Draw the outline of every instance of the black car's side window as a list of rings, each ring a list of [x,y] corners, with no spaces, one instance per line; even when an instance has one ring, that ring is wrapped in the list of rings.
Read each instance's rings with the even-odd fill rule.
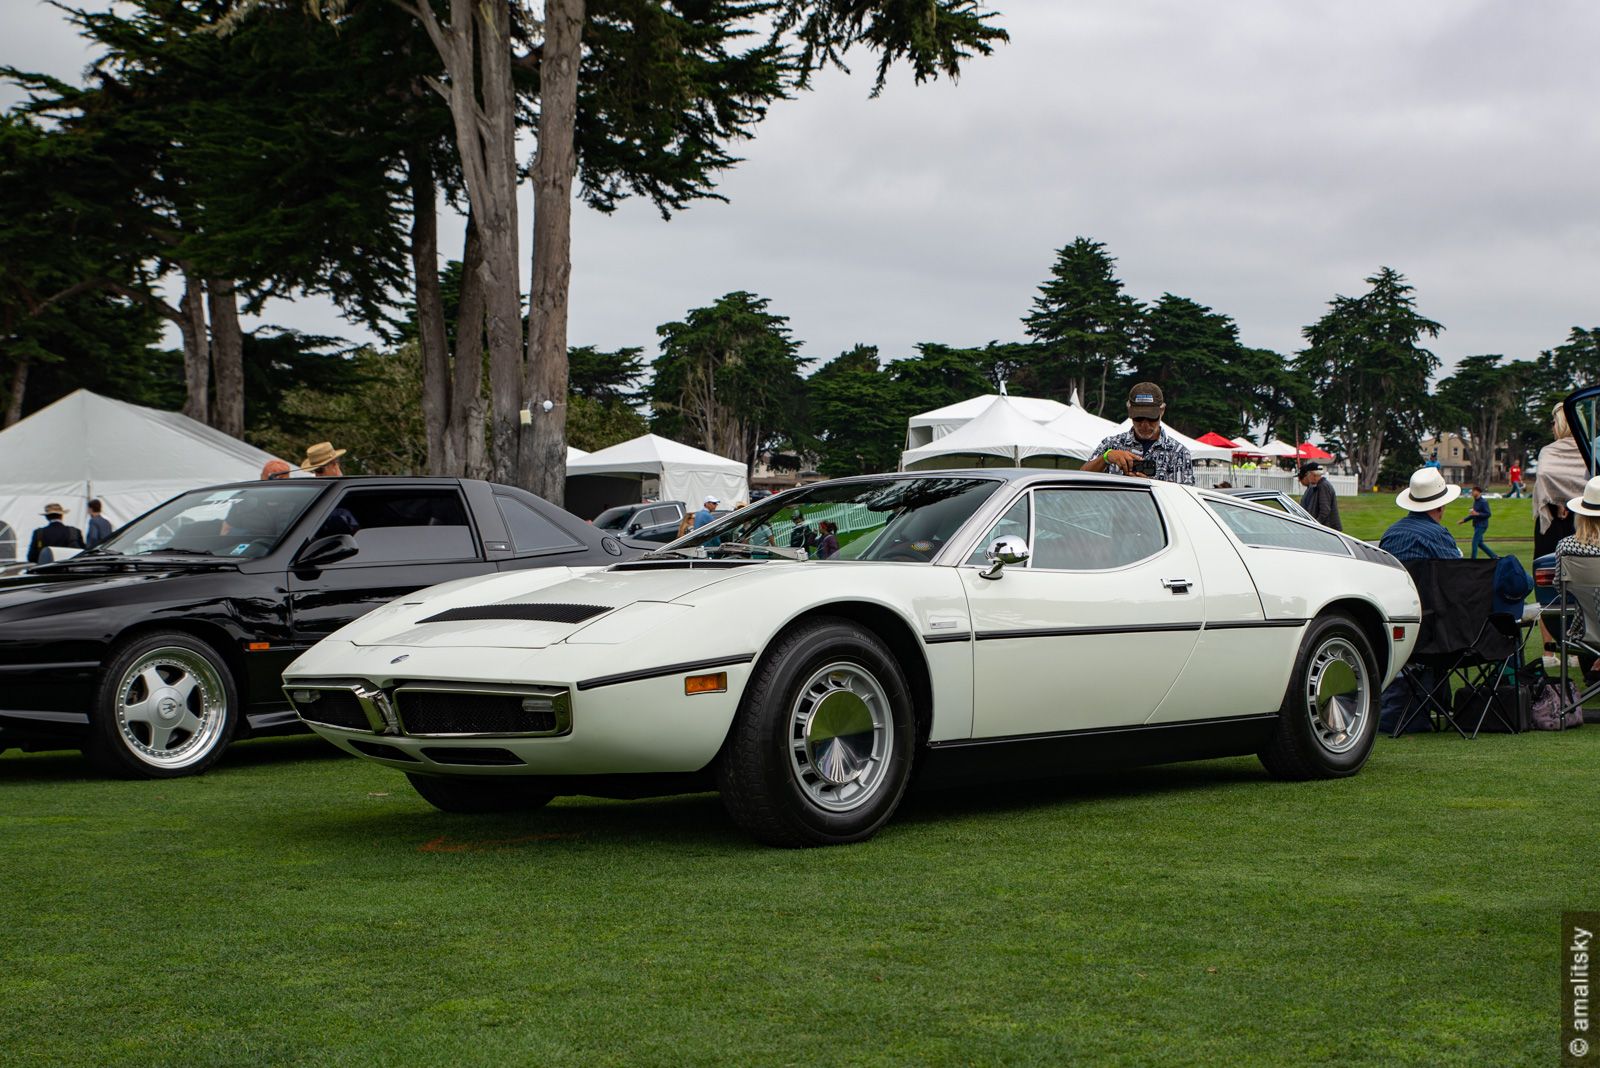
[[[515,552],[519,554],[535,552],[577,549],[582,547],[580,543],[525,503],[505,495],[496,495],[495,500],[511,536]]]
[[[466,508],[458,491],[451,488],[359,488],[346,491],[325,520],[319,535],[353,533],[360,552],[348,562],[350,566],[390,563],[479,559],[479,555]]]
[[[1040,489],[1035,492],[1035,542],[1032,546],[1032,565],[1038,568],[1064,570],[1104,570],[1126,566],[1156,554],[1168,543],[1158,508],[1149,492],[1078,487]]]

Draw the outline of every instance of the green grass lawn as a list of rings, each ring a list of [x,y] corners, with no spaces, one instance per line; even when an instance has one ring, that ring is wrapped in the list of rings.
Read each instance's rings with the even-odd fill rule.
[[[1247,758],[1061,782],[913,796],[880,836],[863,846],[792,852],[754,846],[733,829],[713,795],[633,803],[567,799],[528,817],[449,817],[431,810],[396,772],[344,758],[315,738],[242,743],[208,776],[162,783],[94,780],[76,755],[0,756],[0,875],[7,927],[0,955],[0,1008],[6,1065],[200,1063],[499,1064],[1555,1064],[1560,910],[1599,906],[1590,815],[1600,807],[1600,728],[1555,735],[1381,739],[1366,771],[1350,781],[1276,784]]]
[[[1531,498],[1489,500],[1491,515],[1486,544],[1497,553],[1517,555],[1531,574],[1533,557],[1533,523]],[[1344,530],[1355,537],[1376,542],[1387,527],[1403,514],[1396,504],[1393,491],[1339,497],[1338,502]],[[1464,494],[1446,508],[1442,521],[1458,542],[1465,556],[1470,550],[1472,526],[1457,523],[1471,511],[1470,495]],[[1492,488],[1503,493],[1503,486]]]

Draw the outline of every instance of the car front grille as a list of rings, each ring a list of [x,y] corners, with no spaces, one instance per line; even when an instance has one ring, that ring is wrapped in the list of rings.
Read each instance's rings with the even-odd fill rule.
[[[414,736],[504,735],[547,736],[567,733],[570,729],[569,698],[566,691],[484,692],[403,685],[394,692],[402,733]]]
[[[353,691],[347,689],[309,690],[314,697],[311,701],[295,700],[295,709],[305,721],[353,730],[370,731],[371,725],[362,703]]]

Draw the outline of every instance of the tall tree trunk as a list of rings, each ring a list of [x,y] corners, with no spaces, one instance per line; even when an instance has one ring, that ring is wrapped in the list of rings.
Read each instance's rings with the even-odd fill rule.
[[[564,502],[566,401],[568,388],[567,326],[571,259],[571,196],[576,166],[574,140],[578,78],[586,0],[546,0],[545,37],[540,67],[540,117],[538,147],[534,163],[534,223],[528,351],[524,395],[535,408],[532,423],[521,432],[517,481],[558,506]],[[543,400],[555,403],[551,412],[542,411]]]
[[[471,210],[482,240],[483,256],[478,273],[485,296],[485,328],[490,356],[494,454],[492,472],[497,481],[513,481],[517,465],[518,413],[522,405],[523,356],[517,218],[517,174],[515,150],[516,101],[511,72],[510,14],[504,3],[450,0],[450,24],[441,25],[430,3],[413,0],[393,0],[419,20],[438,51],[447,77],[434,87],[444,96],[452,114],[455,139]]]
[[[456,328],[456,338],[447,426],[444,438],[448,473],[481,479],[487,475],[484,429],[485,402],[483,392],[484,336],[484,295],[481,272],[482,244],[475,222],[469,212],[464,248],[462,277]]]
[[[205,320],[204,284],[185,266],[183,270],[185,286],[178,317],[174,320],[179,328],[183,343],[186,396],[182,411],[184,415],[204,423],[210,424],[210,352]]]
[[[461,466],[451,466],[446,440],[450,399],[450,373],[442,296],[439,282],[435,176],[425,150],[415,146],[406,153],[412,210],[410,249],[414,278],[422,374],[422,405],[427,449],[427,470],[430,475],[462,475]]]
[[[243,344],[237,309],[237,298],[233,281],[213,278],[206,281],[208,307],[210,315],[212,360],[214,372],[214,401],[211,412],[211,425],[235,438],[242,438],[244,427],[244,382],[242,348]]]
[[[21,420],[25,391],[32,360],[24,356],[17,364],[6,405],[3,427],[9,427]]]

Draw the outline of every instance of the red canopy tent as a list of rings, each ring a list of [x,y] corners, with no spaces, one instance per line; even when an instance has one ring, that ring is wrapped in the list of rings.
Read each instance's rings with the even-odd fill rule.
[[[1319,460],[1330,460],[1334,458],[1332,454],[1308,442],[1302,442],[1298,447],[1297,456],[1302,459]]]
[[[1213,432],[1208,432],[1195,440],[1205,445],[1233,450],[1240,450],[1240,444]]]

